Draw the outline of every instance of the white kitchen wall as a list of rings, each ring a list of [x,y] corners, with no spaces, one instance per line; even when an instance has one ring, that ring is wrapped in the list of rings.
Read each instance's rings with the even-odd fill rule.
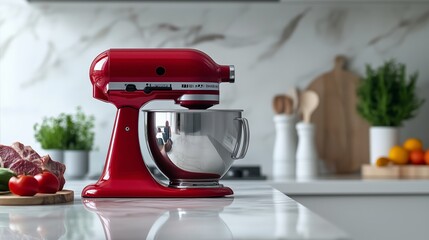
[[[92,154],[91,173],[100,172],[104,162],[115,114],[115,106],[92,99],[92,88],[88,76],[89,65],[97,54],[109,48],[180,47],[196,48],[208,53],[218,64],[235,64],[237,73],[236,83],[221,86],[221,104],[215,108],[244,109],[244,116],[248,118],[251,126],[251,143],[246,159],[237,161],[236,165],[249,164],[262,164],[264,174],[270,175],[274,137],[272,98],[275,94],[286,92],[290,86],[305,87],[317,76],[331,69],[335,54],[344,54],[350,59],[349,68],[359,74],[364,74],[364,68],[367,63],[378,65],[391,57],[407,64],[410,71],[419,71],[418,93],[427,98],[429,87],[429,4],[323,3],[312,4],[282,3],[113,3],[92,3],[30,4],[23,0],[0,0],[0,143],[5,144],[20,141],[33,147],[43,153],[33,136],[33,125],[45,116],[57,115],[62,112],[74,112],[77,105],[82,106],[84,111],[96,115],[96,145],[99,149]],[[429,148],[429,103],[425,103],[417,118],[406,123],[402,130],[402,137],[415,136],[424,140]],[[171,103],[152,103],[150,107],[172,107]]]

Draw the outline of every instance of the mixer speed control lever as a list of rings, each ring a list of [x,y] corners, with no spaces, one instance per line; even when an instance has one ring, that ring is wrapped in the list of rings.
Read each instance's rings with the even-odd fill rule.
[[[125,89],[128,92],[133,92],[138,90],[142,90],[146,93],[148,94],[155,90],[167,90],[171,91],[172,89],[172,87],[170,86],[147,86],[143,88],[145,89],[138,89],[136,85],[134,84],[126,84]]]

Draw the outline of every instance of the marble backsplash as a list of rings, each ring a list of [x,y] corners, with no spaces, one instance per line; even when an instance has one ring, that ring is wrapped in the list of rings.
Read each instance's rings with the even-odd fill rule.
[[[0,143],[9,144],[18,140],[33,146],[43,153],[34,138],[33,125],[45,116],[57,115],[62,112],[73,112],[78,104],[87,113],[95,114],[96,120],[96,151],[92,153],[91,172],[101,171],[109,142],[115,114],[114,106],[93,99],[88,74],[89,65],[97,54],[109,48],[153,47],[196,48],[208,53],[218,64],[234,64],[236,68],[236,83],[221,85],[221,104],[215,108],[244,109],[244,116],[249,120],[251,127],[251,142],[247,157],[236,164],[260,164],[264,174],[271,175],[274,135],[272,97],[276,94],[285,92],[292,86],[304,88],[316,77],[332,68],[334,55],[343,54],[350,60],[349,68],[362,76],[366,64],[379,65],[387,59],[394,58],[407,64],[409,71],[419,71],[418,95],[428,96],[429,84],[429,4],[400,4],[353,3],[347,4],[319,3],[162,3],[92,3],[30,4],[23,0],[0,0]],[[425,103],[416,119],[406,122],[402,130],[402,137],[415,136],[424,140],[429,148],[429,103]],[[146,107],[166,108],[175,107],[172,103],[155,102]]]

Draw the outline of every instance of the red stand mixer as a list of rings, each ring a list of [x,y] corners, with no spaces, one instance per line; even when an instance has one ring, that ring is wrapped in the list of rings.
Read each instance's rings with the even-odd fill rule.
[[[208,112],[207,108],[219,103],[219,83],[224,82],[234,83],[235,78],[233,66],[221,65],[216,64],[209,56],[200,51],[189,49],[110,49],[97,56],[90,67],[90,78],[93,85],[93,97],[102,101],[113,103],[117,108],[117,112],[110,144],[103,172],[97,183],[86,186],[82,192],[82,197],[213,197],[224,196],[234,194],[231,189],[220,184],[216,184],[220,177],[230,168],[231,161],[221,163],[222,167],[218,174],[199,172],[193,172],[192,168],[180,167],[174,159],[173,153],[180,150],[171,151],[172,140],[169,148],[163,147],[158,150],[156,146],[155,135],[157,126],[151,120],[157,112],[148,112],[146,133],[148,144],[152,157],[163,173],[178,179],[177,181],[170,181],[170,185],[165,184],[154,178],[144,162],[139,142],[138,127],[140,108],[151,100],[172,100],[176,103],[189,109],[173,114],[178,123],[174,123],[175,128],[174,133],[183,138],[188,125],[183,125],[183,121],[189,113],[193,114],[191,122],[195,123],[195,119],[202,119],[198,126],[210,124],[207,128],[220,128],[214,120],[218,116],[228,115],[234,118],[238,130],[228,130],[227,137],[215,141],[216,148],[219,153],[224,155],[224,149],[230,149],[228,158],[234,159],[243,158],[247,150],[249,134],[247,120],[241,117],[240,112],[238,117],[232,116],[233,112]],[[180,179],[188,179],[195,180],[198,184],[185,184],[189,182]],[[201,178],[202,182],[209,181],[214,184],[199,184]],[[181,145],[178,139],[173,145]],[[210,141],[214,140],[214,136],[209,136]]]

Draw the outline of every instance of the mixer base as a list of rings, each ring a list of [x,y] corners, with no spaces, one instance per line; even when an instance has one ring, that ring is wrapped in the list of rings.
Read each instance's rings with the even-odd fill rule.
[[[97,198],[118,197],[125,198],[123,197],[136,198],[144,197],[149,198],[161,198],[172,197],[176,198],[185,197],[221,197],[231,195],[233,195],[233,190],[220,184],[216,187],[169,187],[157,182],[156,181],[148,184],[148,181],[129,180],[117,181],[119,180],[111,181],[100,181],[95,184],[86,186],[82,192],[82,197]]]

